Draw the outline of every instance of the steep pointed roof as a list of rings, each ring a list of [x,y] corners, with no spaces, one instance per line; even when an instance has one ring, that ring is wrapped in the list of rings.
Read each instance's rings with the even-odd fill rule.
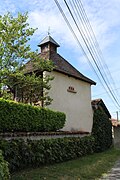
[[[75,78],[86,82],[92,85],[96,85],[96,83],[87,77],[82,74],[75,68],[66,60],[55,51],[51,51],[48,47],[48,50],[46,51],[41,51],[41,53],[39,55],[40,59],[46,59],[46,60],[48,59],[53,61],[54,65],[55,66],[54,71],[58,71],[59,72]],[[49,35],[45,37],[38,46],[42,49],[42,45],[43,47],[44,45],[52,43],[53,44],[57,47],[59,47],[59,44]],[[33,67],[34,62],[35,61],[31,60],[25,65],[26,73],[29,73],[33,71],[37,71],[37,69],[34,69],[34,65]]]
[[[42,40],[38,46],[40,47],[44,44],[48,43],[52,43],[53,44],[57,46],[55,47],[60,47],[60,45],[49,35],[47,36]]]
[[[58,53],[52,52],[47,51],[47,52],[40,53],[39,55],[40,59],[47,59],[45,60],[49,59],[53,61],[54,65],[55,66],[54,71],[58,71],[59,72],[67,75],[71,77],[73,77],[77,79],[81,80],[90,84],[96,85],[96,83],[87,77],[85,76],[81,73],[75,68],[66,60],[61,56]],[[29,61],[26,65],[26,71],[29,73],[33,71],[33,61]],[[37,71],[37,69],[34,70]]]

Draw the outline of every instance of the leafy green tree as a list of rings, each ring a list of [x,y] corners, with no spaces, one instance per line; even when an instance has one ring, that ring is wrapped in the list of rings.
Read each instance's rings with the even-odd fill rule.
[[[37,49],[34,53],[31,49],[29,44],[27,43],[29,42],[31,37],[37,29],[30,28],[28,23],[27,22],[28,17],[27,13],[23,14],[19,13],[17,17],[13,17],[10,13],[5,14],[7,15],[1,16],[0,17],[0,87],[1,93],[0,91],[0,96],[7,97],[6,95],[9,90],[9,93],[13,94],[15,99],[16,92],[17,93],[18,93],[21,100],[19,101],[26,102],[32,102],[44,100],[44,104],[48,104],[51,102],[51,98],[48,96],[47,92],[50,88],[49,82],[53,79],[48,75],[43,78],[43,75],[42,75],[45,70],[48,71],[52,71],[53,69],[53,65],[51,61],[49,60],[40,60]],[[33,71],[30,75],[27,71],[26,73],[25,69],[24,64],[31,59],[34,63]],[[41,76],[37,76],[34,72],[36,68],[40,70],[41,72]]]
[[[33,71],[32,75],[30,74],[23,74],[20,72],[15,72],[15,73],[8,74],[10,75],[5,79],[5,85],[6,83],[8,88],[9,86],[10,92],[12,92],[14,95],[14,99],[19,102],[27,103],[29,102],[30,104],[37,105],[46,106],[50,104],[52,100],[48,94],[48,92],[51,87],[50,83],[48,82],[54,78],[48,75],[44,77],[42,75],[36,76],[36,75]],[[4,94],[4,98],[7,99],[6,97],[7,97],[5,93]]]

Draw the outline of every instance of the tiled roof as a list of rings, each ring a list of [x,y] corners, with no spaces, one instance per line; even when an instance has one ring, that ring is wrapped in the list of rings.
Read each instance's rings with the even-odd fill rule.
[[[43,52],[39,54],[40,58],[44,59],[48,59],[52,60],[55,66],[54,71],[57,71],[70,76],[81,80],[95,85],[96,83],[82,74],[76,69],[67,61],[57,53],[56,52],[48,51],[47,52]],[[33,71],[33,61],[29,61],[26,65],[26,69],[28,73],[29,72]]]
[[[111,117],[111,116],[107,108],[102,99],[98,98],[100,99],[95,99],[91,101],[92,106],[93,108],[97,106],[97,107],[101,106],[104,111],[108,116],[110,119]]]
[[[98,105],[100,102],[101,101],[103,100],[99,98],[100,99],[95,99],[91,101],[92,105],[95,106],[93,105]]]
[[[116,119],[111,119],[112,125],[113,126],[117,127],[120,126],[120,121],[119,121]]]

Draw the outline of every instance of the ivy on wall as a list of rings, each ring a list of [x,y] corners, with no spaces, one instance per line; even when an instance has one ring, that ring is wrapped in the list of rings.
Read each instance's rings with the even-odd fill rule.
[[[105,150],[109,148],[112,144],[112,124],[108,117],[103,111],[97,110],[94,112],[93,123],[92,134],[95,139],[95,152],[100,152]]]
[[[35,167],[47,164],[57,163],[58,162],[62,162],[80,157],[84,155],[91,154],[93,153],[94,142],[94,138],[91,136],[87,136],[82,138],[77,137],[69,138],[47,139],[35,140],[26,140],[28,141],[20,140],[11,140],[9,141],[5,140],[1,140],[0,143],[0,149],[2,149],[4,153],[4,157],[9,163],[9,165],[10,171],[14,171],[22,168]]]

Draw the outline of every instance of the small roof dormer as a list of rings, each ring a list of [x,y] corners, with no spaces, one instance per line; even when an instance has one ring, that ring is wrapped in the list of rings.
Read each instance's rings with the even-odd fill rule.
[[[57,52],[57,47],[60,47],[60,45],[49,35],[47,36],[42,40],[38,46],[41,48],[41,52],[43,52],[52,51]]]

